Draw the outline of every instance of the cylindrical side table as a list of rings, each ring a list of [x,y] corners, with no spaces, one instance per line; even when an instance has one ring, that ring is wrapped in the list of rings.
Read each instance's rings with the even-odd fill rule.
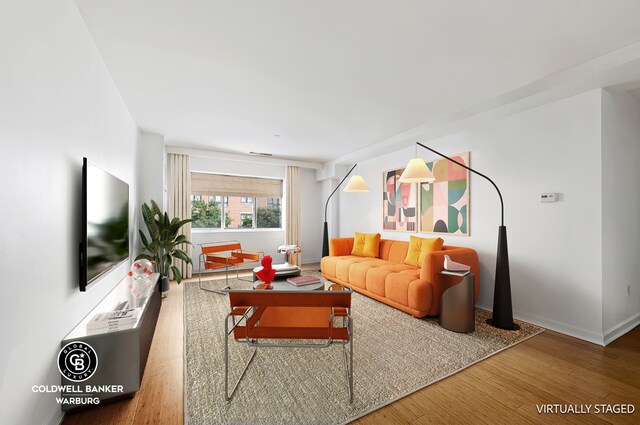
[[[474,283],[475,277],[473,273],[462,276],[462,281],[446,290],[442,295],[440,309],[440,325],[446,329],[451,331],[463,333],[469,333],[475,331],[475,314],[474,291]],[[445,271],[439,272],[446,275],[459,276]]]

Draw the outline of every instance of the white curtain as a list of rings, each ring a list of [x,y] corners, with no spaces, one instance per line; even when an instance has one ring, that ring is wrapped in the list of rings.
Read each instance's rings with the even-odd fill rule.
[[[285,181],[286,187],[286,217],[285,242],[287,244],[299,245],[300,223],[300,171],[298,166],[287,166],[286,169]]]
[[[169,214],[171,219],[178,216],[181,220],[191,218],[191,185],[190,158],[188,155],[176,154],[169,154]],[[179,269],[183,278],[190,278],[192,275],[192,266],[182,261],[174,260],[173,265]],[[191,240],[191,223],[188,223],[181,228],[180,234],[184,234],[190,242]],[[184,244],[180,249],[185,250],[190,257],[192,252],[192,245]]]

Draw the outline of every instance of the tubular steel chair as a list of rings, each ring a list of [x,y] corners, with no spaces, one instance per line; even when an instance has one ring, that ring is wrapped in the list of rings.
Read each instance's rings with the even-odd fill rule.
[[[228,289],[229,279],[228,273],[230,269],[236,269],[236,278],[240,279],[238,274],[240,266],[255,264],[255,266],[259,266],[264,253],[261,251],[251,251],[243,250],[239,241],[235,240],[199,244],[201,248],[201,253],[199,257],[199,285],[200,289],[224,295],[226,291],[210,289],[202,286],[201,278],[203,270],[216,269],[225,269],[226,285],[224,289]]]
[[[225,400],[230,401],[254,358],[258,347],[295,347],[318,348],[330,347],[333,343],[342,345],[343,355],[349,402],[353,402],[353,319],[351,315],[351,303],[352,289],[333,284],[331,290],[323,291],[282,291],[260,290],[263,285],[259,285],[258,290],[228,290],[231,312],[225,317],[225,371],[224,392]],[[229,393],[229,339],[230,335],[236,342],[243,343],[254,348],[239,377]],[[316,342],[297,342],[297,340],[316,340]],[[261,340],[278,340],[270,342]]]

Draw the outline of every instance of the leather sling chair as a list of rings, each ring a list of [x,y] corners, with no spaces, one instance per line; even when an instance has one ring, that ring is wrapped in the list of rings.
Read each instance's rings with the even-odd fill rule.
[[[259,347],[295,347],[324,348],[335,344],[342,345],[343,359],[347,384],[349,403],[353,401],[353,319],[351,315],[351,304],[352,290],[335,284],[329,290],[313,291],[283,291],[261,290],[264,285],[260,285],[257,290],[228,290],[231,312],[225,317],[225,344],[224,361],[225,365],[224,396],[227,401],[231,399],[254,358]],[[233,388],[229,391],[229,341],[231,335],[235,342],[246,344],[254,348]],[[313,340],[310,342],[299,342],[299,340]]]
[[[223,291],[229,288],[229,270],[236,269],[236,278],[240,279],[238,274],[240,267],[250,265],[259,266],[263,255],[263,251],[251,251],[243,250],[239,241],[235,240],[199,244],[201,248],[201,253],[199,257],[199,288],[206,291],[213,292],[224,295]],[[212,289],[202,286],[202,275],[203,270],[220,269],[225,268],[225,288],[219,289]]]

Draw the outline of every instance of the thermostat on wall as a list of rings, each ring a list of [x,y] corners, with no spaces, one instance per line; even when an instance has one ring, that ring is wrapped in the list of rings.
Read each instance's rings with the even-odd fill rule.
[[[542,193],[540,197],[540,201],[543,202],[554,202],[558,201],[558,193]]]

